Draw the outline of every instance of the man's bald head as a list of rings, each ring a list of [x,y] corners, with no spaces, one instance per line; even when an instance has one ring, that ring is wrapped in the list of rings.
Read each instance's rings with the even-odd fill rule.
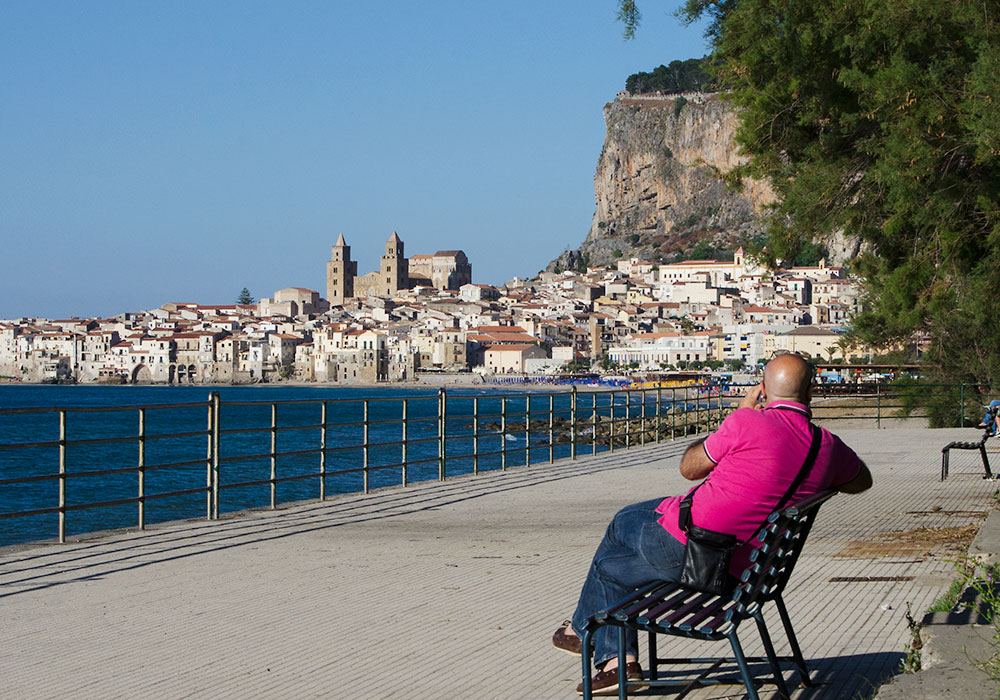
[[[768,403],[775,400],[785,400],[808,404],[811,397],[812,368],[802,357],[792,354],[784,354],[773,358],[764,368],[764,389],[766,393],[766,399]]]

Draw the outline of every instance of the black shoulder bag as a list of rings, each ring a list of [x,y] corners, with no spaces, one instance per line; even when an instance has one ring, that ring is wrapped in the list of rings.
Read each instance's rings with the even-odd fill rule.
[[[734,551],[742,544],[734,535],[715,531],[693,525],[691,521],[691,510],[694,492],[705,482],[701,483],[680,501],[678,524],[687,537],[682,568],[679,581],[684,586],[709,593],[721,594],[731,588],[732,579],[728,573],[730,562]],[[774,510],[781,510],[802,482],[815,461],[821,443],[821,430],[810,423],[812,438],[810,449],[804,462],[797,475]],[[749,541],[753,539],[766,520],[754,532]]]

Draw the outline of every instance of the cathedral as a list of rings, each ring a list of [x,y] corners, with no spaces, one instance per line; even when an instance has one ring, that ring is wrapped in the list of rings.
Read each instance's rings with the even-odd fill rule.
[[[385,254],[381,257],[379,269],[361,276],[357,276],[357,263],[351,260],[350,251],[342,233],[331,250],[331,259],[327,263],[327,299],[332,306],[343,305],[348,298],[365,296],[395,296],[399,291],[419,286],[430,286],[440,289],[456,290],[472,281],[471,265],[462,250],[442,251],[432,254],[417,255],[408,260],[404,254],[404,243],[394,231],[385,245]]]

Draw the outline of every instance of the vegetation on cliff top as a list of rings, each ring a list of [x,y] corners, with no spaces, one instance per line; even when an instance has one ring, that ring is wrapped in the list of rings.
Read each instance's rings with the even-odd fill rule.
[[[661,65],[650,72],[640,72],[630,75],[626,80],[625,90],[633,94],[659,93],[672,94],[694,91],[714,91],[714,76],[709,68],[707,57],[702,59],[674,60],[668,65]]]
[[[802,0],[687,0],[678,15],[688,22],[707,16],[718,81],[742,115],[737,140],[751,160],[732,176],[768,177],[779,196],[776,216],[769,217],[768,232],[770,253],[787,258],[806,244],[840,230],[865,244],[855,266],[869,289],[865,312],[855,320],[856,337],[878,346],[911,339],[914,333],[927,333],[933,344],[926,358],[941,377],[988,383],[1000,381],[1000,324],[995,319],[1000,282],[1000,93],[1000,9],[996,2],[920,0],[844,0],[835,4]],[[633,0],[617,0],[627,37],[638,27],[638,8]]]

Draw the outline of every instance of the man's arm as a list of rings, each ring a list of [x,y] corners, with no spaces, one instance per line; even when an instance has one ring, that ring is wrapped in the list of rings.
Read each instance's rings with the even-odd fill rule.
[[[859,470],[857,475],[852,480],[833,488],[842,493],[854,494],[862,492],[869,489],[873,483],[871,473],[863,461],[859,459]]]
[[[689,480],[700,480],[704,478],[715,468],[716,464],[709,457],[703,446],[706,438],[700,438],[691,443],[684,453],[680,465],[680,472],[683,477]]]

